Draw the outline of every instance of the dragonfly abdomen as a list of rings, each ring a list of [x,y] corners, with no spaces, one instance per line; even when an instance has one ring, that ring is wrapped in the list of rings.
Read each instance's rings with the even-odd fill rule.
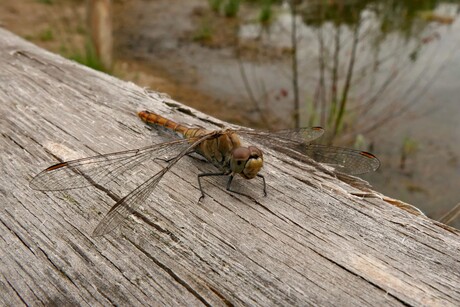
[[[195,136],[199,136],[208,132],[204,129],[198,128],[189,128],[184,125],[179,124],[160,115],[149,111],[142,111],[137,114],[143,121],[149,124],[161,127],[174,133],[183,138],[190,138]]]

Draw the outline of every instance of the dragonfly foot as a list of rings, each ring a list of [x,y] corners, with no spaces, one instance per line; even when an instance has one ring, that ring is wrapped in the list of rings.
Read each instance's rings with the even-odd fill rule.
[[[201,173],[203,174],[198,174],[197,179],[198,177],[198,182],[199,188],[201,192],[201,195],[198,202],[200,202],[205,196],[201,183],[201,177],[212,176],[225,176],[228,174],[224,173]]]
[[[265,177],[263,175],[259,174],[257,174],[257,178],[258,177],[262,178],[263,184],[263,192],[265,197],[267,196],[266,185]]]

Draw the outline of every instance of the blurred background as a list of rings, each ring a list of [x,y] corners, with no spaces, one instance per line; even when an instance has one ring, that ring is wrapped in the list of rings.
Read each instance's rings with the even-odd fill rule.
[[[307,126],[323,126],[327,131],[322,143],[357,148],[375,153],[383,164],[376,173],[363,176],[378,191],[416,206],[430,217],[460,228],[460,124],[460,1],[410,0],[171,0],[0,0],[0,25],[42,47],[93,68],[157,91],[166,93],[174,99],[225,121],[256,128],[277,129]]]

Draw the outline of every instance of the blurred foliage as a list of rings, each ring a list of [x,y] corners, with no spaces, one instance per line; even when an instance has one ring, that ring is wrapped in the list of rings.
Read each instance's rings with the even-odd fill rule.
[[[407,161],[409,158],[414,156],[417,152],[419,148],[419,145],[417,141],[407,136],[406,136],[402,142],[400,160],[400,169],[403,170],[406,168]]]
[[[326,23],[331,23],[337,26],[345,25],[352,28],[359,23],[364,12],[371,13],[377,17],[378,25],[383,36],[393,32],[398,32],[408,39],[418,32],[423,25],[431,21],[446,23],[450,23],[454,20],[451,18],[445,18],[433,14],[434,9],[440,4],[441,0],[317,0],[313,1],[309,0],[290,0],[285,3],[293,3],[297,7],[296,11],[300,14],[305,25],[315,28],[319,28]],[[262,24],[270,23],[274,13],[274,6],[280,6],[284,2],[280,0],[208,0],[211,10],[220,15],[228,17],[234,17],[238,15],[241,5],[246,4],[259,8],[260,12],[257,20]],[[454,0],[451,2],[458,2],[458,0]]]
[[[248,4],[260,7],[259,21],[262,23],[267,23],[270,21],[273,14],[272,5],[279,5],[283,2],[280,0],[208,0],[209,7],[214,13],[228,17],[236,17],[240,10],[240,6],[243,4]]]
[[[259,15],[258,20],[261,24],[270,24],[273,19],[273,7],[272,9],[273,0],[264,0],[266,1],[262,1]]]
[[[44,41],[42,42],[50,41],[54,40],[54,35],[52,29],[49,28],[44,30],[39,34],[39,40]]]
[[[204,19],[201,23],[199,27],[197,28],[193,34],[193,39],[194,41],[203,42],[208,42],[212,40],[213,32],[213,28],[210,23],[207,19]]]
[[[321,27],[325,22],[330,22],[336,25],[343,25],[352,26],[359,22],[364,12],[373,13],[377,18],[381,32],[385,35],[392,32],[398,32],[408,39],[417,31],[419,25],[417,21],[421,20],[421,14],[424,12],[432,12],[440,2],[439,0],[345,0],[339,1],[319,0],[313,2],[303,1],[299,11],[305,24],[314,27]]]
[[[216,13],[220,13],[221,8],[224,1],[225,0],[208,0],[209,5],[212,11]]]
[[[94,47],[90,42],[87,42],[85,48],[86,49],[82,52],[78,52],[78,51],[73,54],[71,54],[67,57],[81,64],[89,67],[103,72],[110,73],[110,70],[106,68],[103,64],[101,60],[98,56]]]
[[[218,14],[222,14],[226,17],[236,17],[239,11],[240,5],[241,0],[208,0],[209,5],[212,11]]]
[[[50,5],[54,4],[54,0],[35,0],[39,3]]]
[[[236,17],[236,16],[238,13],[240,5],[240,0],[227,0],[223,7],[224,15],[227,17]]]

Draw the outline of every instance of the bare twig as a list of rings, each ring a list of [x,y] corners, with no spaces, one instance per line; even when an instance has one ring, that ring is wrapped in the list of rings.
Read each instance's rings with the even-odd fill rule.
[[[339,62],[340,64],[339,58],[341,46],[340,39],[341,33],[341,29],[340,25],[335,24],[335,39],[334,50],[333,61],[331,81],[331,104],[329,113],[329,117],[328,121],[329,125],[332,125],[333,120],[337,110],[338,92],[337,94],[338,80],[338,74]]]
[[[337,134],[342,122],[348,98],[348,94],[350,87],[351,81],[353,74],[353,70],[355,62],[357,46],[359,42],[359,30],[361,23],[359,19],[355,26],[353,37],[353,42],[352,49],[350,57],[350,62],[348,68],[347,74],[341,99],[339,109],[335,122],[332,135],[330,139],[332,141]]]
[[[295,1],[290,1],[291,19],[292,17],[291,28],[291,35],[292,57],[292,71],[293,75],[292,77],[292,81],[294,100],[294,111],[293,115],[295,128],[300,128],[300,108],[299,93],[298,74],[297,43],[297,29],[296,20],[297,10]]]

